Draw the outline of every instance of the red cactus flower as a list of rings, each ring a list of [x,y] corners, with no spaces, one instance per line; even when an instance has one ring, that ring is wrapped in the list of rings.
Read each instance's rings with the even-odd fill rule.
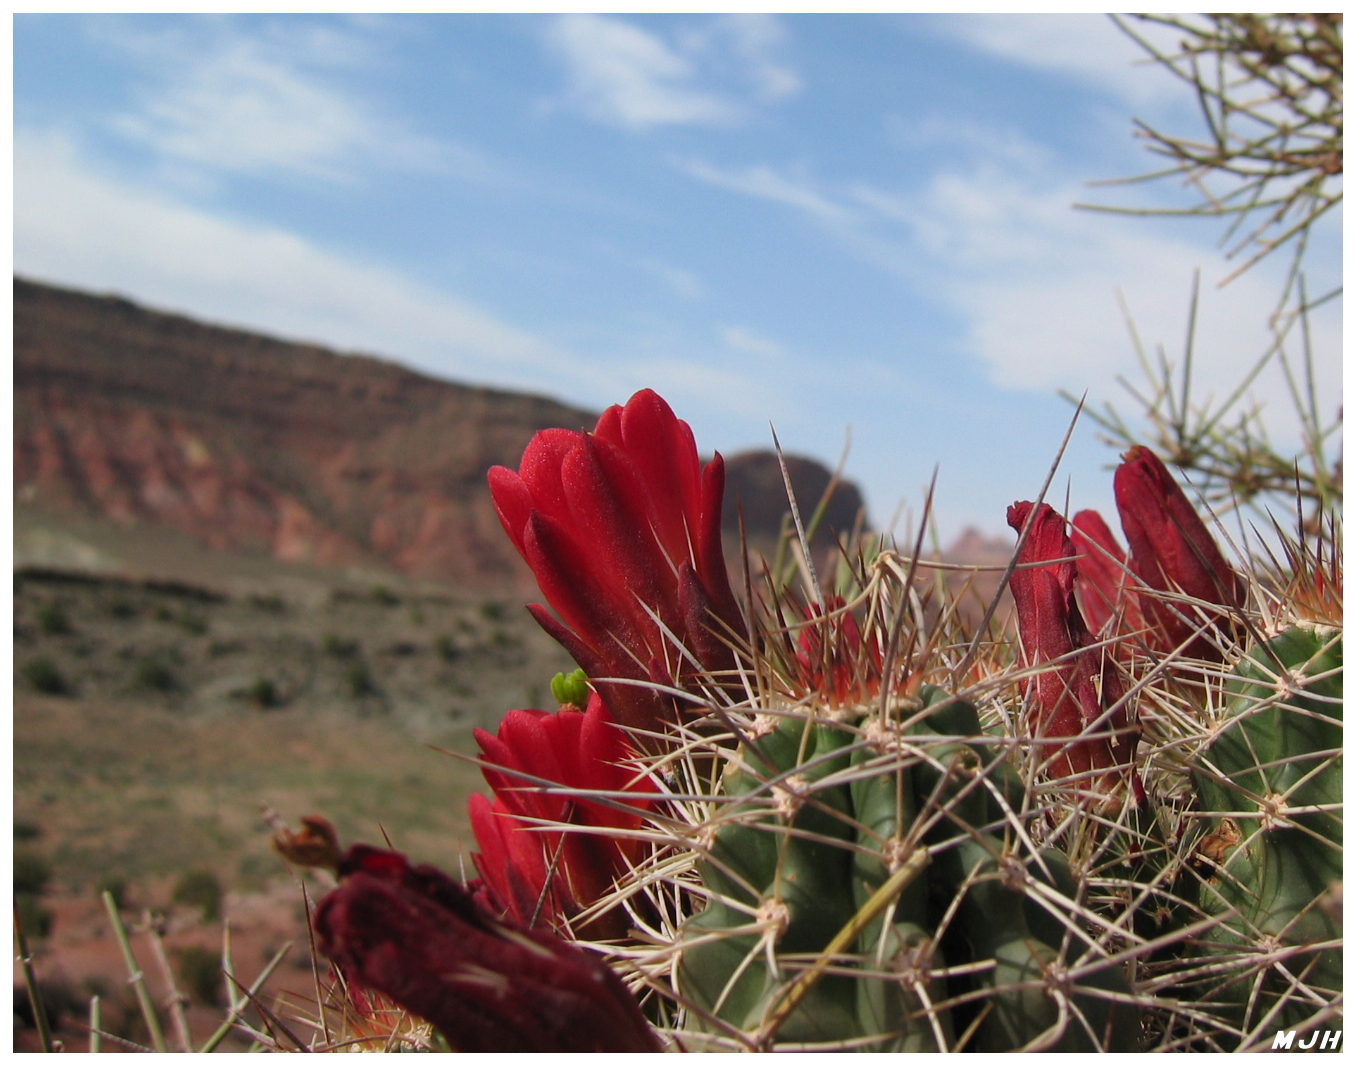
[[[528,446],[518,471],[493,467],[487,476],[500,522],[535,575],[559,621],[540,605],[529,606],[537,621],[566,648],[592,679],[620,678],[671,683],[690,668],[674,647],[675,638],[709,671],[729,670],[735,661],[721,634],[743,634],[741,615],[729,583],[720,539],[725,466],[719,454],[702,468],[690,428],[650,389],[604,412],[592,434],[560,430],[540,431]],[[596,683],[622,725],[656,731],[672,713],[666,701],[644,686]]]
[[[1027,729],[1030,736],[1056,748],[1047,765],[1052,778],[1080,777],[1085,788],[1092,787],[1088,774],[1129,762],[1134,743],[1134,730],[1129,724],[1120,682],[1113,663],[1099,648],[1089,647],[1092,641],[1075,600],[1076,569],[1074,548],[1062,518],[1044,503],[1038,509],[1009,584],[1017,610],[1020,639],[1028,666],[1043,669],[1026,682]],[[1029,502],[1018,502],[1008,509],[1008,525],[1021,532],[1035,506]]]
[[[830,597],[824,610],[813,602],[802,609],[802,614],[810,624],[801,630],[797,645],[796,657],[799,679],[805,693],[818,693],[832,707],[843,707],[867,702],[879,693],[882,670],[881,649],[875,645],[864,646],[857,622],[851,612],[842,611],[846,603],[841,596]]]
[[[562,918],[570,918],[609,893],[614,882],[638,860],[641,840],[591,830],[637,831],[641,826],[651,784],[623,764],[633,754],[622,731],[611,723],[601,699],[593,693],[586,713],[564,708],[556,713],[517,709],[506,714],[495,737],[479,729],[474,733],[484,756],[483,773],[495,796],[493,803],[481,794],[473,794],[468,808],[480,853],[474,859],[494,908],[520,926],[556,927]],[[541,792],[542,782],[604,793],[634,793],[625,810],[592,801]],[[628,919],[621,909],[612,909],[580,932],[603,939],[625,936]],[[580,832],[543,829],[546,822],[580,826]]]
[[[436,1027],[455,1050],[463,1052],[658,1052],[658,1041],[623,983],[601,960],[550,935],[518,928],[482,912],[465,888],[429,864],[412,868],[402,854],[357,844],[344,856],[339,869],[341,884],[318,904],[314,922],[319,947],[352,983],[375,990]]]
[[[1138,633],[1143,629],[1144,621],[1125,554],[1100,514],[1092,509],[1078,512],[1073,518],[1071,539],[1077,558],[1076,592],[1085,619],[1094,633],[1107,635],[1113,633]]]
[[[1206,624],[1210,629],[1222,625],[1230,608],[1238,604],[1244,593],[1243,580],[1227,563],[1203,522],[1159,458],[1144,446],[1135,446],[1126,453],[1114,476],[1115,497],[1130,550],[1130,567],[1143,585],[1166,596],[1141,596],[1142,606],[1151,628],[1152,644],[1164,651],[1183,645]],[[1201,633],[1186,646],[1190,655],[1219,660],[1220,654],[1207,633]],[[1227,611],[1210,610],[1212,605]],[[1195,603],[1185,603],[1184,595]]]

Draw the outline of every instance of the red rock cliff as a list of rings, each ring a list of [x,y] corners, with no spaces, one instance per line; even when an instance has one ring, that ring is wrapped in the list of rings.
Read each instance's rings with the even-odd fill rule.
[[[487,587],[521,583],[527,577],[493,512],[484,476],[490,464],[516,464],[533,433],[548,426],[590,427],[597,416],[546,399],[444,383],[376,359],[345,355],[146,310],[122,299],[90,295],[14,280],[15,494],[20,502],[111,518],[125,524],[166,524],[191,533],[214,548],[264,550],[284,559],[333,565],[378,560],[409,574]]]

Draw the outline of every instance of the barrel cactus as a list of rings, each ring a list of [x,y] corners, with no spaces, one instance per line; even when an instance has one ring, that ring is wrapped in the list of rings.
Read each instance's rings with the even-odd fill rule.
[[[1018,501],[1008,513],[1020,543],[1008,573],[1017,634],[991,608],[978,626],[963,624],[955,595],[918,557],[867,538],[841,544],[831,580],[820,582],[800,518],[773,563],[746,560],[740,597],[721,556],[722,459],[700,464],[690,430],[648,391],[605,413],[593,435],[550,430],[530,446],[520,471],[491,472],[497,511],[552,606],[530,609],[582,668],[552,682],[560,712],[511,711],[496,736],[477,734],[494,800],[472,801],[480,873],[457,908],[510,944],[568,942],[609,963],[638,1002],[657,1044],[682,1051],[1232,1051],[1267,1047],[1275,1030],[1329,1024],[1341,1012],[1341,630],[1334,559],[1307,605],[1305,565],[1273,572],[1229,565],[1203,520],[1156,456],[1133,448],[1114,479],[1126,550],[1094,512],[1067,521],[1046,504]],[[627,1048],[645,1044],[627,1007],[612,993],[594,1008],[626,1022]]]
[[[1342,989],[1341,926],[1332,905],[1342,874],[1342,643],[1338,631],[1293,626],[1252,649],[1231,671],[1220,716],[1194,764],[1192,777],[1204,825],[1197,847],[1199,907],[1221,921],[1203,934],[1199,950],[1206,963],[1202,998],[1220,1004],[1221,1017],[1240,1032],[1241,1042],[1277,1029],[1292,1029],[1327,1010]]]

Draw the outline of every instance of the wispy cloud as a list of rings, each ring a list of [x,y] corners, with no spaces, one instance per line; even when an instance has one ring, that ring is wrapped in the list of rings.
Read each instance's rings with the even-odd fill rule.
[[[100,26],[99,36],[141,65],[134,105],[111,118],[112,129],[172,160],[219,172],[257,175],[288,174],[345,182],[376,168],[452,172],[464,177],[485,176],[492,168],[481,155],[468,147],[426,137],[401,118],[385,113],[353,91],[351,74],[371,62],[369,37],[329,28],[245,32],[226,20],[213,20],[185,29],[151,31],[122,22]]]
[[[1118,299],[1121,293],[1146,344],[1162,342],[1172,358],[1182,351],[1194,267],[1202,267],[1203,279],[1194,361],[1200,396],[1213,391],[1219,397],[1236,384],[1269,343],[1266,321],[1281,282],[1270,264],[1218,290],[1216,284],[1231,268],[1215,248],[1164,235],[1138,221],[1091,215],[1071,210],[1081,186],[1034,155],[1028,168],[986,162],[938,170],[921,190],[897,191],[859,181],[834,184],[764,166],[729,171],[703,162],[683,161],[675,165],[699,181],[793,209],[852,254],[900,277],[906,285],[959,313],[968,324],[966,345],[985,365],[994,384],[1016,390],[1110,388],[1118,374],[1138,378],[1136,354]],[[1316,350],[1335,354],[1317,367],[1322,394],[1340,387],[1338,315],[1336,308],[1314,320]],[[1259,380],[1255,395],[1273,405],[1271,425],[1282,434],[1292,428],[1285,383],[1278,372]]]
[[[853,214],[851,210],[821,194],[808,179],[801,175],[787,175],[770,166],[757,166],[737,169],[723,168],[700,160],[677,159],[673,162],[682,171],[701,182],[757,198],[783,204],[809,214],[824,222],[839,223],[850,221]]]
[[[1136,67],[1147,59],[1146,53],[1104,14],[1000,14],[955,15],[932,20],[934,32],[1021,66],[1064,74],[1111,93],[1131,104],[1139,106],[1178,102],[1183,99],[1182,86],[1168,72],[1151,78]],[[1172,48],[1173,34],[1157,26],[1134,23],[1136,31],[1153,42]]]
[[[707,288],[699,276],[693,272],[653,257],[644,257],[637,262],[639,266],[662,280],[674,294],[686,300],[699,300],[706,296]]]
[[[160,307],[192,310],[193,315],[340,347],[390,354],[439,376],[515,385],[535,391],[551,388],[575,395],[594,393],[600,373],[550,343],[460,298],[429,288],[388,267],[359,261],[277,228],[220,217],[172,201],[155,192],[110,180],[85,165],[68,139],[21,134],[16,138],[14,160],[15,186],[14,259],[16,272],[100,291],[121,291]]]
[[[775,57],[785,38],[780,26],[766,15],[722,18],[676,35],[672,41],[621,18],[573,13],[556,18],[549,26],[547,41],[565,63],[569,79],[568,104],[596,121],[638,131],[665,125],[730,126],[747,117],[751,102],[769,103],[797,93],[801,82],[793,70]]]
[[[768,359],[779,359],[787,355],[787,350],[783,345],[751,329],[741,326],[728,326],[720,329],[719,335],[723,343],[729,348],[740,353]]]

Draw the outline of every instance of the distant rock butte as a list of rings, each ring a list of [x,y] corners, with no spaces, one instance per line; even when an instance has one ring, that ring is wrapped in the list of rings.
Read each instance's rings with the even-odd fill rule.
[[[52,511],[111,519],[125,526],[168,527],[187,532],[212,548],[268,553],[282,560],[330,566],[382,564],[409,575],[484,588],[529,588],[532,582],[496,519],[484,474],[495,463],[516,467],[532,434],[547,427],[591,428],[598,416],[545,398],[443,382],[378,359],[334,352],[148,310],[121,298],[91,295],[14,279],[14,472],[16,501]],[[738,497],[752,532],[774,538],[787,504],[780,471],[770,453],[745,453],[729,459],[726,522],[733,532]],[[788,465],[805,519],[829,482],[830,472],[815,461],[789,457]],[[849,531],[862,501],[856,487],[844,482],[832,500],[824,527]]]
[[[783,455],[788,474],[785,480],[776,453],[752,450],[726,458],[726,484],[723,531],[738,543],[740,516],[742,510],[748,540],[762,547],[776,541],[789,508],[786,484],[790,482],[803,523],[808,526],[832,479],[832,472],[818,461],[799,456]],[[815,550],[833,546],[835,533],[850,536],[863,508],[862,496],[856,485],[846,480],[839,480],[812,537]]]

